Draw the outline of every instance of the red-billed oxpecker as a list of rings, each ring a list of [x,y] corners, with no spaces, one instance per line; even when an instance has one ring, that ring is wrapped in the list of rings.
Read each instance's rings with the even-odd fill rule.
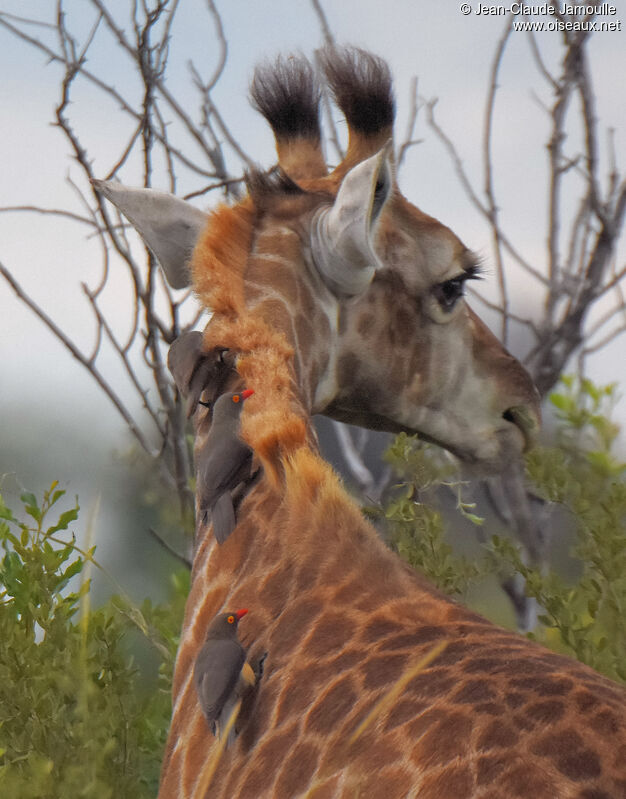
[[[198,532],[208,521],[209,514],[215,537],[219,544],[223,544],[236,526],[235,510],[231,492],[251,477],[252,451],[239,437],[240,414],[245,400],[254,393],[250,388],[240,392],[223,394],[214,403],[212,409],[212,423],[206,442],[197,456],[196,471],[197,513],[196,540],[199,540]]]
[[[237,636],[237,630],[240,619],[247,613],[247,608],[232,612],[226,612],[215,617],[209,626],[206,641],[199,653],[194,666],[194,680],[202,711],[215,736],[221,737],[232,714],[246,689],[255,685],[256,675],[246,659],[246,653]],[[234,721],[228,736],[228,745],[232,744],[236,736]]]

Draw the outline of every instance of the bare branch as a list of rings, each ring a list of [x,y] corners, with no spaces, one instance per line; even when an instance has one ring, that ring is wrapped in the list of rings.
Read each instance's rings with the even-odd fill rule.
[[[35,314],[62,343],[75,359],[89,371],[102,390],[109,398],[126,423],[143,450],[153,458],[155,451],[133,419],[121,399],[91,360],[83,354],[69,338],[44,311],[22,288],[2,262],[0,262],[0,273],[12,288],[20,300],[35,313]]]
[[[450,139],[435,121],[434,110],[437,100],[432,100],[425,103],[427,110],[429,124],[445,147],[453,163],[459,181],[473,204],[487,220],[491,222],[489,211],[476,194],[464,170],[462,162],[454,145]],[[543,285],[548,285],[548,281],[543,274],[529,264],[516,250],[502,231],[500,231],[500,241],[504,247],[520,266]]]
[[[411,80],[409,96],[410,96],[409,115],[404,139],[399,147],[396,159],[396,171],[399,172],[400,168],[409,149],[423,140],[413,139],[414,131],[417,119],[418,108],[417,99],[417,88],[418,84],[417,77],[413,76]]]
[[[148,531],[154,540],[167,552],[186,567],[186,568],[191,569],[192,565],[192,558],[190,554],[182,554],[175,549],[158,533],[152,528],[148,528]]]
[[[508,39],[512,31],[511,20],[508,19],[505,29],[498,43],[491,71],[491,77],[486,106],[484,128],[484,146],[483,150],[484,188],[487,200],[487,208],[492,230],[493,246],[502,312],[501,336],[504,344],[508,342],[508,329],[509,307],[501,244],[501,235],[493,182],[491,142],[494,107],[497,88],[497,82],[500,66]]]
[[[311,3],[319,21],[324,41],[327,46],[334,47],[335,45],[335,39],[328,24],[327,18],[319,0],[311,0]]]
[[[49,215],[62,217],[85,224],[100,230],[100,228],[94,220],[63,209],[49,208],[45,208],[37,206],[27,205],[19,205],[15,206],[8,206],[0,207],[0,213],[17,212],[31,212],[43,215]]]

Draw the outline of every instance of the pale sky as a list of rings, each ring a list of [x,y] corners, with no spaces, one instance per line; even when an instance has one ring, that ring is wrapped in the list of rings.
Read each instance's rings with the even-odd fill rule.
[[[503,17],[460,13],[460,2],[423,0],[321,0],[337,41],[362,46],[386,57],[394,73],[398,107],[397,140],[405,135],[411,77],[418,76],[420,97],[427,99],[438,97],[437,118],[456,145],[478,193],[482,193],[482,127],[490,67],[504,24]],[[4,422],[0,429],[0,469],[14,468],[1,457],[16,426],[27,431],[20,447],[27,461],[64,482],[71,493],[79,492],[85,509],[92,505],[104,472],[111,468],[111,450],[127,446],[122,420],[83,369],[16,298],[0,278],[0,405]],[[24,42],[19,42],[0,27],[0,106],[3,110],[0,126],[0,205],[36,205],[82,210],[66,178],[84,179],[61,132],[52,126],[60,69]],[[517,247],[540,270],[545,266],[547,119],[541,107],[553,101],[531,58],[527,34],[512,33],[500,77],[493,147],[497,196],[504,224]],[[280,52],[301,51],[309,55],[322,41],[319,25],[309,0],[217,0],[229,46],[227,68],[212,97],[245,151],[265,166],[274,162],[272,135],[247,102],[247,87],[255,62]],[[100,250],[80,226],[54,217],[12,213],[0,215],[0,260],[53,317],[80,341],[91,342],[92,334],[80,283],[97,279]],[[487,269],[486,296],[495,297],[490,231],[462,191],[445,150],[428,127],[424,110],[419,113],[415,136],[424,141],[412,149],[400,174],[401,189],[423,210],[450,226],[468,246],[484,255]],[[213,27],[203,0],[181,0],[178,20],[173,29],[167,86],[197,118],[197,100],[186,65],[190,58],[206,77],[212,72],[217,56]],[[595,33],[590,47],[603,151],[606,128],[614,128],[618,166],[626,170],[626,104],[622,81],[626,70],[626,35],[623,31]],[[120,120],[116,107],[77,82],[69,114],[99,173],[105,175],[119,152]],[[136,91],[128,61],[107,35],[95,41],[88,68],[104,74],[126,95]],[[626,393],[625,336],[591,362],[590,376],[602,383],[620,379]],[[531,313],[538,300],[528,280],[509,267],[513,309],[522,316]],[[53,21],[55,4],[17,0],[0,0],[1,11]],[[83,37],[95,18],[89,0],[65,2],[68,28]],[[537,33],[537,41],[549,66],[558,64],[558,33]],[[128,19],[127,0],[112,0],[107,4],[121,21]],[[108,306],[113,314],[127,285],[120,279]],[[131,185],[140,179],[131,164],[120,177]],[[496,331],[497,323],[475,300],[471,304]],[[626,25],[626,3],[621,1],[615,19]],[[154,186],[166,188],[165,177],[156,173]],[[103,496],[103,506],[115,505],[115,496]],[[626,403],[619,405],[621,421],[626,421]],[[522,341],[510,347],[521,356]],[[37,27],[30,27],[30,35],[42,35]],[[28,487],[30,474],[19,475]],[[62,453],[72,452],[69,464]]]

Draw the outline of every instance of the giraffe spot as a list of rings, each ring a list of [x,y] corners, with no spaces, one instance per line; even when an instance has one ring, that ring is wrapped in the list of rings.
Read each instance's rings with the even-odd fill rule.
[[[535,728],[539,722],[534,719],[519,714],[512,717],[512,721],[515,727],[519,731],[529,731],[535,729]]]
[[[333,661],[324,661],[322,662],[313,662],[312,664],[300,669],[296,672],[292,681],[288,686],[288,690],[296,692],[301,689],[303,693],[311,694],[312,699],[321,689],[338,675]]]
[[[342,775],[332,775],[334,776],[324,780],[320,785],[316,782],[314,787],[305,795],[307,799],[336,799],[337,795],[337,787]]]
[[[266,578],[260,588],[264,606],[268,608],[272,616],[276,617],[288,604],[289,597],[293,586],[293,563],[287,562],[284,566]]]
[[[360,318],[357,324],[357,331],[360,338],[368,338],[369,336],[374,330],[376,318],[372,313],[365,313]]]
[[[303,713],[311,704],[315,696],[315,688],[314,683],[310,680],[306,668],[295,673],[290,681],[288,688],[282,691],[278,703],[276,724],[279,725],[290,719]]]
[[[505,695],[505,701],[508,707],[515,709],[519,707],[522,704],[526,702],[526,697],[522,694],[515,692],[510,692]]]
[[[292,652],[301,641],[304,633],[312,624],[314,620],[321,612],[320,603],[311,598],[294,601],[281,616],[276,627],[272,632],[270,640],[270,650],[275,649],[284,655]]]
[[[441,720],[442,714],[441,709],[431,708],[418,716],[416,719],[409,724],[408,729],[407,740],[416,739],[423,735],[432,726],[438,721]]]
[[[333,659],[330,664],[335,674],[341,673],[351,668],[363,660],[363,653],[359,651],[353,650],[343,652]]]
[[[485,621],[485,619],[474,613],[464,606],[454,604],[450,604],[446,617],[447,621],[451,622],[458,621],[458,634],[464,636],[475,634],[492,634],[494,629],[492,625]]]
[[[502,716],[504,712],[504,708],[501,704],[494,702],[485,702],[474,706],[473,711],[478,714],[490,715],[495,716]]]
[[[407,649],[413,650],[425,641],[420,630],[412,632],[408,633],[405,632],[391,637],[385,640],[383,644],[385,651],[393,651]]]
[[[485,755],[478,758],[476,765],[476,778],[478,786],[490,784],[509,766],[510,759],[507,755]]]
[[[538,659],[526,657],[516,663],[515,673],[519,675],[544,675],[546,671],[545,664],[539,661]]]
[[[595,708],[598,704],[598,698],[592,694],[585,690],[577,691],[574,695],[574,699],[578,708],[582,712],[586,712]]]
[[[459,751],[469,744],[472,728],[472,722],[471,718],[460,713],[449,713],[428,728],[422,737],[413,748],[411,758],[422,766],[429,768],[438,765],[445,765],[459,756]]]
[[[557,797],[559,792],[551,776],[542,769],[534,768],[526,762],[515,765],[501,776],[498,784],[503,788],[505,797],[524,799],[531,796],[542,797]]]
[[[536,742],[531,750],[534,754],[545,757],[553,758],[582,748],[583,742],[579,734],[573,730],[567,730],[556,733],[550,733],[545,735]]]
[[[597,755],[593,750],[587,749],[576,751],[563,755],[557,759],[557,768],[563,774],[573,780],[579,781],[592,778],[597,777],[601,774],[601,765]]]
[[[500,720],[493,720],[481,734],[478,740],[477,745],[478,749],[485,750],[512,746],[518,741],[518,735],[515,729],[510,725]]]
[[[452,702],[464,704],[472,704],[479,702],[491,700],[495,698],[496,694],[486,680],[470,680],[459,688],[459,689],[451,698]]]
[[[384,769],[374,773],[363,772],[354,779],[347,782],[348,792],[343,796],[367,798],[365,797],[399,797],[409,795],[412,785],[412,777],[402,770],[396,769]]]
[[[258,799],[268,792],[274,780],[276,771],[291,751],[296,732],[297,725],[293,724],[288,730],[271,734],[268,730],[261,736],[254,754],[254,762],[237,794],[238,799]]]
[[[452,687],[457,684],[458,680],[455,676],[451,675],[449,669],[436,668],[432,668],[416,675],[407,685],[406,692],[421,698],[425,698],[431,701],[449,692]]]
[[[561,719],[566,711],[562,701],[556,700],[548,700],[534,703],[528,706],[524,711],[528,717],[539,722],[546,723],[553,723]]]
[[[424,702],[412,701],[404,699],[396,703],[389,713],[384,727],[385,731],[389,731],[410,721],[424,711],[427,706]]]
[[[338,726],[353,707],[357,700],[357,694],[352,684],[352,676],[346,676],[323,693],[306,715],[305,730],[316,732],[323,735],[328,735]]]
[[[364,614],[369,614],[378,611],[382,603],[388,600],[395,599],[398,594],[398,587],[391,581],[387,583],[381,582],[382,569],[372,569],[370,575],[366,571],[361,575],[360,584],[368,589],[358,598],[356,607]],[[400,625],[395,625],[393,629],[397,630],[400,629]],[[376,590],[371,590],[372,585],[376,586]]]
[[[617,770],[622,770],[624,762],[626,762],[626,744],[621,744],[615,751],[614,768]],[[625,792],[626,795],[626,789]]]
[[[304,652],[307,657],[314,658],[321,658],[331,656],[342,650],[352,637],[354,629],[354,620],[348,617],[343,613],[327,613],[316,625],[313,631],[304,644]]]
[[[573,685],[571,680],[539,676],[534,678],[529,678],[511,679],[510,682],[511,687],[527,691],[532,691],[541,696],[560,696],[569,692]]]
[[[361,640],[366,643],[373,643],[381,639],[384,639],[392,633],[399,632],[403,630],[402,626],[390,619],[378,616],[376,617],[366,625],[361,636]]]
[[[317,571],[311,568],[309,563],[303,566],[296,572],[295,583],[297,585],[299,593],[304,594],[313,588],[317,583],[319,579],[319,575]]]
[[[275,795],[288,799],[302,793],[310,781],[317,767],[319,760],[319,751],[317,747],[305,741],[299,744],[291,751],[280,772],[274,790]]]
[[[375,773],[379,772],[401,758],[401,750],[374,731],[371,735],[364,735],[353,744],[350,750],[351,758],[355,771],[365,773]]]
[[[620,726],[618,719],[610,710],[604,710],[592,717],[589,721],[590,726],[600,734],[604,736],[610,736],[615,735],[618,733]]]
[[[535,691],[543,695],[556,696],[563,696],[571,692],[573,685],[573,681],[566,678],[553,678],[551,679],[541,680],[539,686],[535,686]]]
[[[473,651],[474,647],[469,643],[462,641],[451,641],[437,658],[433,662],[433,666],[453,665],[458,668],[459,661],[463,659],[467,654]],[[441,637],[446,638],[445,629]]]
[[[381,656],[373,657],[362,665],[361,672],[363,675],[363,685],[366,690],[370,690],[389,685],[401,677],[402,673],[406,666],[408,658],[404,655],[383,655]]]
[[[358,596],[363,590],[363,582],[358,578],[356,578],[338,588],[333,594],[333,600],[337,605],[352,602],[355,596]],[[346,580],[346,568],[344,563],[343,568],[343,573],[340,578],[341,579]],[[326,574],[328,585],[332,585],[335,581],[331,579],[330,580]]]
[[[577,799],[613,799],[613,796],[605,792],[605,791],[593,788],[588,788],[582,790],[578,795]]]
[[[490,657],[470,657],[466,662],[462,664],[461,669],[466,673],[493,673],[496,671],[500,670],[504,663],[504,661],[498,658]]]
[[[453,768],[448,768],[444,771],[436,776],[428,777],[423,782],[419,792],[420,799],[441,799],[441,797],[467,797],[471,795],[473,784],[471,773],[469,767],[465,766],[461,766]],[[384,791],[379,795],[385,796]]]
[[[355,355],[348,353],[339,358],[337,365],[337,375],[339,384],[349,383],[353,381],[358,374],[359,362]]]

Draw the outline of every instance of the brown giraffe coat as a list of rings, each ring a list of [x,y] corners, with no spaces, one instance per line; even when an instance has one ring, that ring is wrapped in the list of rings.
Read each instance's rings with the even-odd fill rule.
[[[386,67],[365,53],[327,54],[326,74],[350,127],[347,158],[326,178],[312,108],[317,103],[310,73],[298,60],[258,73],[253,89],[254,100],[275,128],[281,167],[294,178],[251,176],[249,199],[212,214],[196,248],[192,268],[194,286],[203,304],[215,312],[203,338],[206,353],[225,348],[239,354],[236,372],[255,393],[242,414],[242,434],[263,467],[263,475],[238,509],[239,525],[221,548],[208,530],[196,544],[192,583],[174,678],[172,724],[163,765],[160,799],[339,797],[447,799],[527,798],[622,799],[626,794],[626,739],[623,689],[589,669],[497,627],[440,595],[383,546],[317,453],[309,414],[320,411],[375,428],[417,430],[479,467],[498,469],[517,456],[538,420],[537,398],[528,376],[462,301],[458,287],[475,274],[474,258],[453,233],[409,204],[397,189],[387,148],[393,109]],[[242,708],[237,744],[224,754],[207,788],[204,777],[215,743],[202,716],[192,682],[193,664],[211,618],[227,606],[251,609],[239,631],[254,663],[267,652],[264,677]],[[372,708],[422,656],[443,640],[448,645],[351,744],[350,737]],[[209,418],[204,408],[196,411],[197,449],[204,445]],[[306,121],[294,128],[294,113]]]
[[[194,577],[176,670],[172,726],[163,768],[160,797],[192,797],[213,744],[191,680],[193,664],[210,619],[223,607],[245,605],[251,608],[239,632],[254,663],[267,651],[264,676],[243,715],[238,743],[224,754],[206,797],[243,799],[305,797],[418,797],[427,799],[538,797],[570,799],[618,799],[626,794],[626,738],[623,689],[589,669],[497,627],[439,594],[382,545],[325,465],[306,450],[298,450],[286,472],[282,498],[265,479],[245,501],[237,531],[220,549],[209,536],[201,542],[194,561]],[[347,740],[376,702],[435,642],[449,641],[443,653],[411,681],[392,708],[382,714],[351,747]]]

